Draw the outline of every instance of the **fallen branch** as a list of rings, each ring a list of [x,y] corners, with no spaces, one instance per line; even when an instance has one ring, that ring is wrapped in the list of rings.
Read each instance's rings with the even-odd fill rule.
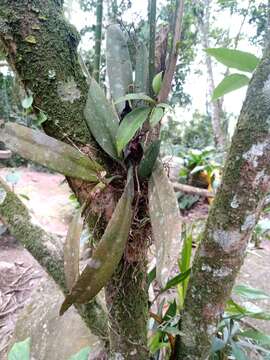
[[[174,182],[173,181],[172,185],[176,191],[180,191],[191,194],[198,195],[204,197],[214,197],[214,194],[211,192],[205,189],[194,187],[192,186]]]
[[[0,160],[2,160],[9,159],[12,155],[11,151],[9,150],[0,150]]]
[[[65,283],[63,252],[61,244],[58,237],[49,234],[40,227],[32,223],[30,215],[26,207],[20,199],[10,188],[4,180],[0,176],[0,217],[8,227],[11,234],[24,246],[60,287],[65,294],[68,292]],[[83,319],[94,334],[106,339],[107,335],[107,318],[101,306],[94,300],[86,305],[76,305],[77,310]]]

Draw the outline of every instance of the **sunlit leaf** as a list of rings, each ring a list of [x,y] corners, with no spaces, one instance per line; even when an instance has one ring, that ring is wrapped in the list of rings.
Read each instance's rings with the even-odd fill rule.
[[[116,113],[111,104],[107,100],[103,91],[100,87],[98,83],[92,78],[90,83],[87,100],[84,111],[85,119],[91,133],[97,142],[105,152],[113,158],[118,159],[116,148],[116,136],[119,124],[119,120]]]
[[[250,80],[246,75],[240,74],[232,74],[227,76],[217,85],[217,86],[214,90],[212,98],[214,100],[216,100],[226,94],[231,92],[248,85]]]
[[[165,287],[163,288],[162,288],[161,292],[164,292],[179,284],[184,281],[189,277],[191,270],[192,269],[189,269],[183,273],[181,273],[177,275],[168,281]]]
[[[157,161],[153,172],[149,182],[149,209],[156,249],[157,269],[157,279],[162,287],[165,286],[173,265],[175,264],[177,255],[174,250],[176,243],[178,248],[180,247],[181,239],[181,219],[178,204],[174,190],[168,178],[161,162]]]
[[[149,117],[150,126],[153,127],[157,125],[162,119],[164,115],[164,109],[161,107],[154,107],[152,111],[151,110],[150,119]]]
[[[155,94],[156,94],[157,96],[160,91],[162,84],[162,77],[163,73],[162,71],[156,75],[155,76],[153,79],[152,83],[152,87]]]
[[[114,101],[120,97],[126,95],[133,83],[132,76],[132,66],[131,62],[127,43],[125,35],[118,24],[113,24],[108,26],[107,30],[106,43],[106,67],[108,75],[109,83],[109,87],[112,97]],[[118,103],[116,107],[119,114],[122,112],[125,106],[125,102],[121,101],[123,102]]]
[[[186,235],[186,236],[183,242],[183,245],[179,262],[180,271],[185,274],[190,269],[192,253],[192,242],[193,238],[191,232]],[[188,276],[183,282],[182,286],[183,292],[182,296],[184,301],[186,294],[187,288],[189,280]]]
[[[126,115],[122,121],[119,127],[117,134],[117,149],[119,155],[121,152],[128,143],[133,137],[135,134],[141,127],[146,120],[147,120],[151,110],[149,107],[139,107],[141,108],[137,108]]]
[[[254,288],[249,286],[244,285],[240,284],[242,285],[238,285],[234,286],[233,291],[233,293],[239,296],[252,300],[259,300],[270,299],[270,295],[259,289]]]
[[[95,250],[92,256],[88,261],[78,280],[73,287],[71,293],[66,298],[60,310],[60,316],[74,303],[87,303],[103,288],[112,276],[122,257],[130,229],[132,217],[132,203],[134,195],[134,186],[133,182],[132,169],[130,169],[125,189],[118,203],[102,237]]]
[[[156,267],[154,267],[147,275],[147,287],[149,288],[152,282],[155,280],[156,276]]]
[[[89,354],[91,350],[91,348],[90,347],[86,347],[82,349],[78,352],[78,353],[70,357],[69,360],[88,360]]]
[[[30,338],[27,338],[27,339],[21,342],[18,342],[14,344],[8,354],[8,360],[30,360]]]
[[[91,160],[85,155],[75,148],[67,144],[48,136],[42,132],[37,130],[33,130],[21,125],[14,123],[6,123],[5,127],[0,130],[1,141],[4,141],[7,147],[14,152],[27,159],[35,162],[64,175],[81,179],[92,182],[98,181],[99,173],[105,170],[95,161]]]
[[[238,50],[236,50],[225,48],[209,48],[205,50],[209,55],[215,57],[217,61],[221,62],[221,63],[230,68],[234,68],[245,72],[253,72],[258,64],[259,60],[256,56],[250,53]]]
[[[67,287],[70,291],[75,282],[78,278],[79,274],[79,268],[80,246],[80,239],[83,228],[83,219],[81,215],[81,209],[79,209],[74,216],[70,224],[64,246],[64,269]]]

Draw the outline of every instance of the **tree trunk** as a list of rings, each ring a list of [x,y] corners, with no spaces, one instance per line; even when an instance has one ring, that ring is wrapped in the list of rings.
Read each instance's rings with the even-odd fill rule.
[[[211,116],[215,145],[219,147],[222,151],[225,145],[225,141],[224,134],[222,128],[222,102],[219,100],[210,102],[211,106]],[[203,48],[205,49],[209,48],[210,24],[211,0],[203,0],[204,13],[204,18],[199,20],[199,25],[202,36],[202,40]],[[209,96],[211,97],[215,88],[213,70],[211,57],[206,53],[205,57],[207,72],[208,84],[208,88]]]
[[[270,137],[269,124],[270,102],[270,40],[268,44],[264,56],[251,81],[247,94],[238,122],[226,163],[222,183],[219,189],[210,212],[204,233],[204,236],[195,257],[187,294],[184,312],[181,321],[181,329],[184,334],[180,340],[177,359],[204,360],[208,358],[212,337],[215,333],[217,324],[224,310],[225,305],[230,296],[236,277],[244,259],[246,248],[263,206],[264,199],[270,188]]]
[[[45,132],[49,135],[80,147],[83,151],[92,157],[96,157],[105,166],[104,162],[111,164],[92,139],[85,123],[83,113],[88,90],[88,86],[80,66],[77,55],[78,35],[75,29],[64,20],[62,12],[63,0],[42,0],[38,2],[31,0],[20,0],[14,1],[2,0],[0,4],[0,38],[4,45],[8,55],[8,61],[19,76],[25,88],[33,94],[34,101],[33,106],[36,110],[40,109],[48,114],[48,119],[43,125]],[[118,353],[122,354],[123,359],[148,359],[146,331],[148,306],[146,283],[146,240],[148,236],[141,237],[133,234],[141,233],[145,235],[143,226],[137,224],[135,219],[131,232],[129,244],[126,251],[126,255],[107,289],[108,307],[111,315],[110,336],[113,356],[117,357]],[[87,309],[81,314],[93,332],[97,333],[96,327],[103,315],[94,302],[81,307]],[[89,184],[69,178],[68,182],[82,203],[89,194]],[[140,255],[139,261],[134,253],[130,255],[130,250],[139,245]],[[142,214],[146,213],[147,206],[144,202],[139,208]],[[30,239],[34,243],[27,249],[31,252],[35,245],[35,239]],[[100,234],[104,231],[105,223],[102,228],[98,229]],[[111,170],[107,165],[108,175]]]

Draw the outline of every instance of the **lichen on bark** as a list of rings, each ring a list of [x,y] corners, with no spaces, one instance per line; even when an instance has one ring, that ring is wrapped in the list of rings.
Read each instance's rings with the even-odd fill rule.
[[[249,86],[239,119],[225,166],[222,182],[209,215],[203,238],[195,257],[184,309],[181,319],[181,330],[183,334],[179,340],[176,359],[206,359],[209,355],[212,337],[216,330],[216,326],[224,310],[225,305],[230,295],[238,272],[243,262],[247,245],[262,208],[265,196],[270,189],[270,128],[269,124],[270,98],[268,91],[268,86],[270,74],[270,40],[263,58],[254,74]]]

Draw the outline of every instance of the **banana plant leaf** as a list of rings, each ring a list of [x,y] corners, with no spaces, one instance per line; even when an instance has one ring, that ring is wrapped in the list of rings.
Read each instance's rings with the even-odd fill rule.
[[[175,193],[161,162],[157,161],[149,182],[149,209],[152,227],[156,250],[156,267],[157,279],[161,287],[165,287],[173,265],[177,262],[177,258],[180,252],[181,238],[181,218]]]
[[[125,189],[119,201],[103,235],[93,255],[86,265],[78,280],[73,287],[70,293],[66,298],[60,310],[60,316],[74,303],[87,303],[103,288],[112,276],[122,257],[129,234],[132,218],[132,203],[134,195],[134,186],[132,172],[132,167],[129,171],[128,177]]]
[[[0,138],[10,150],[29,160],[33,161],[42,165],[63,175],[81,179],[92,182],[98,182],[99,174],[105,170],[95,161],[89,159],[88,157],[72,146],[48,136],[41,131],[33,130],[21,125],[13,123],[6,123],[5,127],[0,130]]]
[[[88,95],[84,111],[85,120],[90,131],[94,138],[104,151],[114,159],[119,159],[116,149],[116,134],[118,129],[119,119],[113,107],[106,98],[104,92],[96,81],[91,77],[89,88]]]
[[[113,24],[108,27],[107,31],[106,46],[106,57],[107,71],[109,82],[109,86],[112,97],[114,101],[120,97],[126,95],[129,91],[130,86],[133,84],[132,73],[132,66],[128,49],[126,38],[119,25],[117,24]],[[117,110],[120,115],[125,107],[125,101],[116,105]]]
[[[79,267],[80,245],[80,239],[83,228],[83,219],[81,215],[81,209],[79,209],[74,216],[70,224],[64,246],[64,270],[66,281],[67,287],[70,291],[79,276]]]

